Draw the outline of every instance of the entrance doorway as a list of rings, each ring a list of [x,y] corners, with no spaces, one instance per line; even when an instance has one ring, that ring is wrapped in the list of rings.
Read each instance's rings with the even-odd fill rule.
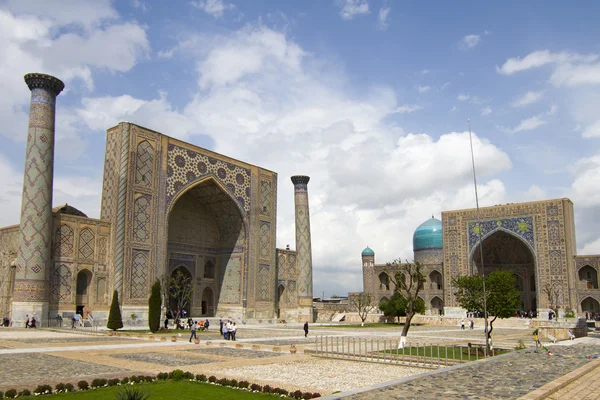
[[[84,307],[90,304],[90,287],[91,285],[92,273],[88,270],[85,269],[80,271],[77,275],[76,284],[76,313],[77,313],[83,316],[84,314]]]

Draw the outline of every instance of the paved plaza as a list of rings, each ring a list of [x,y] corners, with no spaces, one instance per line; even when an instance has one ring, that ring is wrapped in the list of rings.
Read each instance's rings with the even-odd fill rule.
[[[309,337],[305,339],[301,325],[269,325],[239,326],[237,342],[223,341],[217,331],[199,333],[200,344],[189,343],[187,335],[180,335],[174,343],[168,334],[163,341],[152,335],[134,332],[117,336],[108,336],[107,332],[85,332],[65,330],[0,329],[0,391],[12,388],[33,388],[39,384],[74,383],[82,379],[90,381],[97,377],[111,378],[171,371],[178,368],[194,373],[233,378],[295,390],[319,392],[332,398],[367,399],[395,398],[400,399],[452,399],[456,398],[479,399],[517,398],[531,394],[527,399],[550,398],[559,399],[562,394],[577,389],[578,398],[592,399],[598,397],[585,397],[581,392],[596,392],[600,368],[588,369],[596,360],[586,357],[598,352],[600,339],[594,336],[559,343],[550,347],[557,356],[549,356],[543,351],[536,352],[531,348],[476,362],[435,370],[406,366],[320,358],[310,355],[317,347],[319,335],[343,338],[355,338],[397,341],[402,327],[390,326],[356,328],[332,325],[311,326]],[[455,326],[411,326],[409,344],[461,345],[480,342],[484,333],[479,330],[463,330]],[[494,330],[496,347],[513,348],[521,341],[532,345],[531,328],[499,328]],[[590,384],[586,390],[573,383],[585,376]],[[292,343],[298,350],[296,354],[289,354]],[[555,388],[543,389],[554,382]],[[563,383],[559,380],[570,373]]]

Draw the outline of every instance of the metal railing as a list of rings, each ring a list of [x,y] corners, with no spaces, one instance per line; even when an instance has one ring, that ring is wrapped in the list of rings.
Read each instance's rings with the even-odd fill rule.
[[[422,368],[435,369],[459,364],[484,358],[485,345],[447,345],[420,343],[406,343],[404,348],[399,347],[399,341],[391,339],[330,336],[318,336],[316,342],[316,348],[313,355],[319,357],[399,365],[410,366]]]

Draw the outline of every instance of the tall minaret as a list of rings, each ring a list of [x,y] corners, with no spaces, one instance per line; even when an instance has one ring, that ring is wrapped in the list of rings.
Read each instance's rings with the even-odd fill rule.
[[[298,276],[297,281],[299,322],[309,321],[313,322],[313,295],[312,272],[312,257],[309,208],[307,185],[311,177],[298,175],[290,177],[294,185],[295,197],[295,215],[296,243]]]
[[[31,72],[23,77],[31,92],[29,123],[24,172],[20,225],[19,247],[12,304],[12,320],[19,324],[24,321],[25,315],[34,316],[41,326],[48,315],[49,278],[51,258],[52,228],[52,208],[55,122],[55,103],[57,95],[64,89],[64,83],[53,76]]]

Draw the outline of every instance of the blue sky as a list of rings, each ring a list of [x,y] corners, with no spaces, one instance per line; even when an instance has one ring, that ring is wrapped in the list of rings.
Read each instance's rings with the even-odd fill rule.
[[[55,204],[69,202],[95,218],[99,215],[105,129],[126,120],[278,172],[278,248],[293,243],[293,189],[288,176],[299,173],[311,175],[310,192],[316,294],[338,294],[361,289],[360,252],[367,244],[375,250],[377,263],[412,257],[412,233],[422,221],[445,210],[474,206],[466,120],[472,120],[482,205],[567,197],[574,201],[579,254],[600,253],[598,184],[600,180],[600,50],[597,2],[564,3],[535,1],[475,2],[401,2],[377,0],[261,1],[194,0],[173,2],[134,0],[0,0],[0,121],[0,225],[18,223],[29,92],[21,77],[28,72],[47,72],[61,78],[68,86],[58,99],[55,186]]]

